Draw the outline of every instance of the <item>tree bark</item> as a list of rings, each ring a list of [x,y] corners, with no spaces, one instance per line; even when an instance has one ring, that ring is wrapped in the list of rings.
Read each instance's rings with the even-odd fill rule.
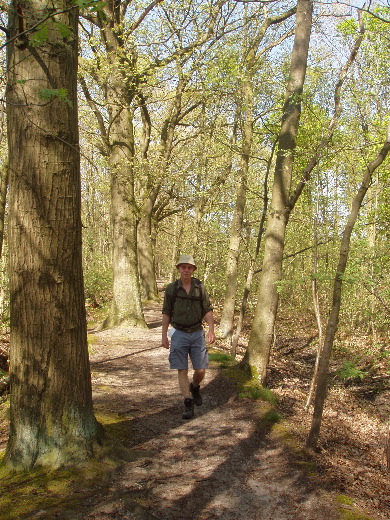
[[[309,0],[299,0],[297,6],[295,38],[291,57],[290,72],[283,112],[275,170],[273,188],[269,214],[265,236],[265,249],[261,276],[258,293],[258,302],[249,340],[247,352],[242,362],[252,367],[261,383],[265,383],[270,352],[273,341],[274,327],[278,304],[278,294],[277,285],[282,276],[282,263],[284,247],[285,231],[288,215],[288,202],[290,189],[294,151],[296,147],[296,142],[301,110],[301,98],[305,77],[312,22],[313,3]]]
[[[233,219],[229,244],[228,256],[226,268],[226,287],[224,299],[224,303],[219,328],[219,336],[224,339],[230,342],[233,334],[235,305],[236,300],[237,282],[238,264],[240,252],[241,236],[246,200],[246,175],[242,170],[241,178],[237,190],[235,208]]]
[[[313,222],[313,237],[314,241],[313,254],[313,264],[312,291],[314,312],[317,324],[318,334],[318,345],[313,373],[310,385],[307,399],[305,405],[305,409],[308,410],[311,404],[315,388],[317,383],[317,379],[319,362],[322,350],[323,340],[323,332],[318,287],[317,273],[318,263],[318,220],[317,216],[319,212],[319,194],[317,188],[316,201],[316,206],[315,213],[316,215]]]
[[[25,30],[46,18],[47,38],[40,45],[31,45],[31,39],[35,33],[28,33],[10,43],[7,48],[8,75],[7,94],[10,189],[10,290],[11,322],[10,374],[11,384],[10,413],[10,433],[4,460],[13,468],[26,469],[39,465],[53,467],[80,461],[92,456],[95,442],[99,439],[100,429],[93,413],[83,285],[81,233],[81,196],[77,104],[78,12],[70,0],[58,1],[57,6],[62,14],[52,14],[52,1],[31,0],[22,4],[13,0],[9,13],[9,39],[20,33],[21,23]],[[70,28],[69,38],[62,37],[52,22],[60,22]],[[65,102],[56,97],[57,89],[67,89]]]
[[[232,338],[231,355],[235,358],[236,356],[238,343],[243,325],[253,277],[255,273],[255,266],[259,253],[262,239],[264,232],[264,228],[268,207],[268,182],[271,165],[275,151],[276,141],[272,148],[272,152],[268,160],[267,168],[264,180],[263,187],[264,198],[263,207],[257,239],[255,251],[249,270],[247,274],[246,282],[238,320],[236,329]]]
[[[236,119],[242,118],[243,133],[240,157],[240,177],[237,188],[235,208],[232,222],[229,248],[226,269],[226,285],[224,303],[219,328],[219,336],[230,341],[232,340],[237,287],[237,277],[240,252],[241,237],[246,203],[247,182],[253,138],[253,113],[254,99],[253,78],[259,66],[258,50],[268,28],[272,25],[278,24],[292,16],[295,12],[295,7],[275,17],[266,17],[255,35],[245,33],[245,42],[242,57],[243,78],[240,82],[238,106],[236,113]],[[251,283],[251,276],[249,275],[247,282]],[[250,293],[248,289],[246,296]]]
[[[1,167],[0,180],[0,256],[1,258],[4,238],[4,226],[6,203],[6,198],[8,185],[9,175],[8,161]]]
[[[109,113],[109,130],[101,129],[110,168],[111,186],[111,217],[113,284],[113,297],[109,314],[102,324],[102,328],[121,325],[146,327],[141,300],[138,263],[137,238],[137,221],[138,211],[135,200],[134,173],[134,165],[135,153],[132,102],[136,93],[136,85],[133,75],[136,56],[125,49],[122,23],[124,14],[119,3],[112,4],[107,3],[104,8],[106,16],[104,22],[99,21],[102,41],[105,47],[109,73],[103,89]]]
[[[151,193],[144,202],[142,210],[142,216],[139,222],[137,230],[138,242],[138,254],[140,279],[142,295],[146,300],[153,301],[158,301],[159,297],[156,277],[155,260],[153,245],[153,234],[152,217],[155,198]]]
[[[331,310],[327,324],[322,353],[319,363],[313,415],[311,427],[307,441],[307,446],[314,449],[317,445],[319,437],[323,411],[327,390],[327,381],[330,357],[333,346],[334,338],[337,331],[341,304],[342,282],[348,259],[351,236],[355,224],[363,201],[371,182],[373,172],[380,166],[385,159],[390,149],[390,122],[387,129],[386,140],[381,150],[375,159],[368,165],[363,177],[362,183],[352,202],[351,208],[346,225],[344,229],[340,246],[339,259],[333,286],[333,297]]]
[[[140,327],[146,327],[141,300],[138,265],[137,236],[137,209],[134,194],[134,174],[133,167],[134,149],[132,115],[130,109],[117,104],[122,103],[123,98],[116,94],[114,86],[110,91],[115,103],[110,117],[111,121],[110,150],[109,159],[111,178],[111,218],[112,240],[113,292],[113,297],[109,314],[102,324],[102,328],[106,328],[121,325]]]
[[[5,219],[6,207],[7,193],[9,176],[8,159],[3,165],[1,169],[0,178],[0,257],[2,256],[4,239]],[[2,282],[0,285],[0,315],[2,318],[5,308],[4,302],[5,300],[5,294],[4,285]],[[4,278],[3,272],[1,275],[1,282]]]

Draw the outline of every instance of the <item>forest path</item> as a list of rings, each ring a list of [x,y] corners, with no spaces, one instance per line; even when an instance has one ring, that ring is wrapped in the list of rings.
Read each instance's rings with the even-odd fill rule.
[[[93,333],[91,362],[94,405],[97,414],[105,417],[107,431],[127,432],[121,441],[128,451],[127,457],[113,473],[105,493],[90,498],[74,519],[90,520],[135,519],[182,520],[190,518],[194,520],[319,520],[340,518],[334,497],[322,490],[320,480],[308,478],[309,465],[298,461],[293,455],[294,448],[272,432],[272,426],[261,418],[262,402],[237,398],[234,386],[229,380],[222,378],[219,370],[211,366],[202,385],[203,406],[195,408],[195,418],[185,421],[181,419],[182,401],[178,388],[176,372],[169,369],[166,350],[161,347],[161,310],[154,305],[144,310],[149,329],[119,328]]]

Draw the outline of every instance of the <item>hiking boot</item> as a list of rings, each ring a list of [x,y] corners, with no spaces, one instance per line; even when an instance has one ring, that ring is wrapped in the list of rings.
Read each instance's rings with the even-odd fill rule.
[[[200,386],[199,384],[196,388],[193,384],[194,383],[190,383],[190,391],[192,395],[194,403],[198,406],[201,406],[203,401],[200,392]]]
[[[184,404],[185,408],[183,413],[182,416],[183,419],[190,419],[193,417],[194,413],[194,403],[193,399],[189,398],[185,398],[184,400]]]

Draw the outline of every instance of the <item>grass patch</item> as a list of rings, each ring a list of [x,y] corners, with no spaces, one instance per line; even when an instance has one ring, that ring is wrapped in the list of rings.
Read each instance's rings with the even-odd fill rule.
[[[270,409],[263,414],[262,419],[267,422],[271,424],[275,424],[281,421],[282,419],[282,417],[280,413],[273,409]]]
[[[345,495],[338,495],[336,500],[340,505],[340,520],[373,520],[371,516],[369,516],[360,510],[355,506],[353,498]]]
[[[211,363],[218,364],[221,368],[235,366],[237,363],[233,356],[214,350],[210,350],[209,353],[209,359]]]
[[[273,405],[277,404],[278,400],[277,396],[270,390],[254,380],[249,381],[244,383],[240,392],[239,391],[239,396],[243,398],[251,398],[255,400],[260,399],[264,401],[268,402]]]

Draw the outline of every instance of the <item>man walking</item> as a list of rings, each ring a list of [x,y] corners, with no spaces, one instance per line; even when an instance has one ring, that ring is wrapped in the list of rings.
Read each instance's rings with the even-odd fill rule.
[[[208,363],[208,355],[202,323],[204,319],[208,326],[208,341],[211,345],[215,340],[213,312],[207,292],[203,284],[192,276],[197,267],[191,255],[182,255],[176,266],[181,277],[167,286],[163,303],[162,346],[170,351],[169,355],[170,369],[178,369],[178,383],[184,399],[184,406],[183,419],[190,419],[194,414],[194,403],[198,406],[202,405],[202,397],[200,393],[200,384],[203,380]],[[188,377],[188,356],[190,360],[194,371],[191,384]],[[168,329],[170,322],[172,326],[169,332],[171,340],[171,345],[169,345]]]

